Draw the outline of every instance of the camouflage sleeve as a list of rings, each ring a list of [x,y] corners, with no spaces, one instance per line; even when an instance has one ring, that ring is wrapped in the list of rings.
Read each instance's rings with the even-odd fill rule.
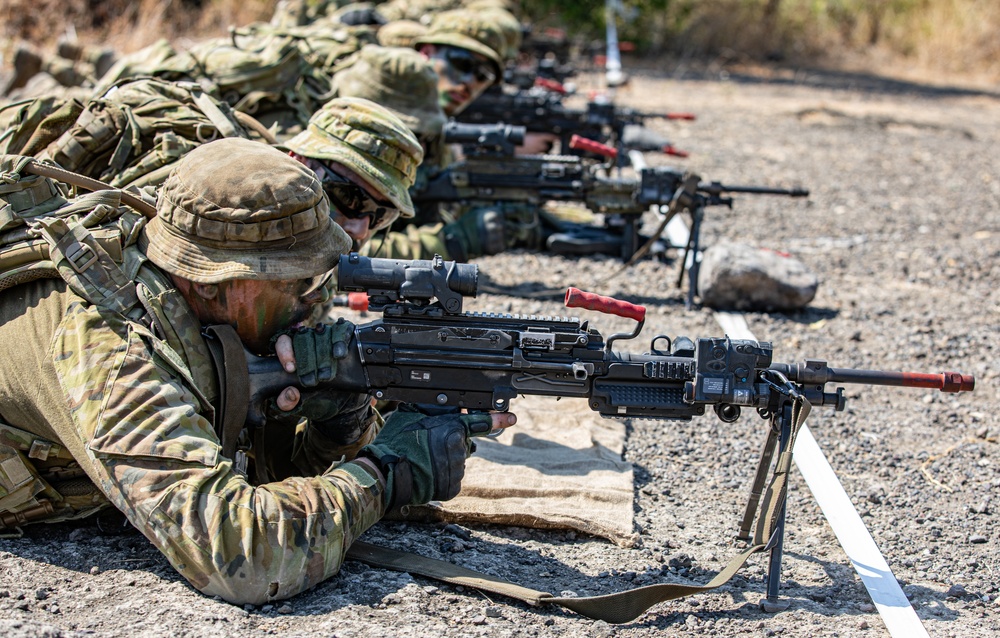
[[[162,551],[174,567],[199,590],[234,603],[261,603],[294,595],[337,573],[349,545],[384,514],[383,488],[360,466],[347,462],[318,476],[295,478],[254,487],[235,471],[224,456],[196,392],[163,359],[171,353],[157,350],[131,326],[113,316],[99,314],[92,306],[71,304],[53,338],[51,355],[72,416],[73,432],[59,432],[60,436],[76,436],[87,452],[88,473],[118,509]]]
[[[362,253],[368,256],[381,258],[410,260],[415,259],[432,259],[435,254],[440,254],[446,260],[453,259],[445,243],[442,231],[444,224],[439,223],[421,226],[409,224],[401,231],[390,231],[385,233],[384,237],[376,236],[362,248]]]

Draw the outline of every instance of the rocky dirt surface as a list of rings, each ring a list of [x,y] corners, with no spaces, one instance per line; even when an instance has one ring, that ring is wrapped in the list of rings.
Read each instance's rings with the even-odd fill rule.
[[[816,300],[800,313],[747,315],[756,337],[774,342],[776,361],[825,358],[834,366],[932,371],[955,369],[977,375],[977,391],[960,396],[920,390],[849,386],[846,412],[815,408],[810,426],[931,637],[1000,636],[1000,431],[998,390],[1000,314],[1000,93],[902,82],[872,76],[798,71],[660,72],[638,72],[618,101],[638,108],[695,111],[696,123],[652,125],[693,155],[683,163],[706,178],[731,183],[807,186],[813,193],[808,201],[739,196],[733,209],[710,209],[705,225],[705,245],[724,238],[792,253],[813,268],[822,281]],[[782,593],[792,604],[777,615],[760,611],[766,560],[758,555],[728,584],[710,593],[658,605],[631,624],[615,626],[551,608],[540,608],[349,562],[338,577],[294,599],[260,607],[237,607],[200,595],[181,580],[141,535],[113,520],[25,529],[24,538],[0,540],[0,636],[629,636],[688,636],[877,637],[889,634],[798,471],[792,473]],[[384,523],[367,533],[366,539],[424,553],[551,591],[590,595],[659,582],[705,583],[735,552],[732,542],[765,432],[763,421],[748,414],[733,425],[708,416],[688,422],[630,422],[626,456],[636,467],[635,506],[639,546],[630,550],[577,534],[490,526],[458,528],[431,524]],[[619,348],[644,351],[652,335],[722,336],[710,310],[685,311],[674,264],[648,261],[605,281],[618,264],[612,258],[572,259],[515,252],[478,261],[496,283],[527,288],[573,285],[645,304],[650,308],[643,337]],[[468,308],[566,315],[558,300],[489,295],[469,302]],[[594,314],[592,324],[606,334],[630,328],[628,321]]]

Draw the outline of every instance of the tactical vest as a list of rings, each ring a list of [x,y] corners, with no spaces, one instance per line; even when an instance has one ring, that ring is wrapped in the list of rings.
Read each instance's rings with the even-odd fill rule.
[[[186,362],[197,360],[190,352],[186,352],[157,299],[173,285],[162,273],[145,265],[146,259],[138,244],[147,217],[122,202],[130,197],[119,190],[102,190],[73,198],[67,197],[68,189],[51,179],[27,173],[34,158],[5,154],[0,157],[0,291],[41,278],[62,278],[78,296],[93,304],[123,316],[137,333],[145,338],[157,355],[189,384],[204,406],[214,406],[218,393],[211,362],[194,373]],[[69,520],[86,516],[108,505],[106,498],[98,491],[66,449],[59,444],[0,422],[0,532],[28,522]],[[214,410],[208,407],[206,417],[215,422]],[[153,210],[148,200],[143,208]]]

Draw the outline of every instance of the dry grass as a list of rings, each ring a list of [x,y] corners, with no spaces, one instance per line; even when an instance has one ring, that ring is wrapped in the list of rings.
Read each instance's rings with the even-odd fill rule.
[[[17,41],[27,41],[42,49],[53,50],[56,41],[66,33],[74,34],[81,42],[102,43],[124,53],[134,51],[163,38],[172,40],[182,37],[195,39],[226,34],[229,25],[241,25],[270,18],[277,0],[5,0],[0,5],[0,42],[5,42],[7,50]]]
[[[640,21],[650,47],[682,56],[846,65],[937,80],[996,83],[1000,78],[1000,3],[996,0],[671,0],[658,12],[648,8]],[[0,53],[9,52],[15,41],[26,40],[44,49],[53,50],[55,41],[69,30],[75,31],[82,42],[103,42],[121,52],[131,52],[160,39],[197,38],[225,34],[228,26],[269,19],[277,0],[4,0],[0,5]],[[652,0],[633,0],[626,4],[650,5]]]

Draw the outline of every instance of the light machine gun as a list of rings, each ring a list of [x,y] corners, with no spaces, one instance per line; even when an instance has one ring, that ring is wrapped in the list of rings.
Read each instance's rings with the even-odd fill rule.
[[[422,190],[410,194],[419,207],[450,206],[475,207],[502,204],[522,204],[516,225],[529,228],[541,224],[546,248],[554,253],[575,255],[610,254],[627,261],[638,259],[656,242],[671,217],[682,211],[688,211],[692,220],[686,253],[699,251],[700,230],[705,208],[711,206],[733,206],[732,193],[783,195],[796,198],[809,196],[808,190],[727,185],[716,182],[702,182],[699,176],[669,167],[647,167],[640,170],[637,177],[608,177],[605,165],[581,157],[562,155],[514,156],[514,147],[523,141],[525,128],[506,124],[480,125],[451,123],[445,126],[444,141],[463,145],[467,157],[433,176]],[[548,201],[578,202],[603,217],[603,226],[569,222],[538,210]],[[652,208],[662,216],[660,226],[651,237],[642,237],[639,230],[643,214]],[[696,258],[689,273],[688,306],[692,304],[697,288],[698,262]],[[573,145],[586,146],[605,154],[616,154],[616,150],[578,137]]]
[[[638,337],[644,323],[645,307],[569,288],[565,305],[604,312],[637,320],[635,330],[606,338],[579,318],[526,316],[462,311],[464,298],[477,295],[478,266],[434,259],[410,261],[366,258],[353,253],[342,257],[338,269],[338,290],[368,292],[371,310],[382,310],[383,318],[356,326],[345,357],[339,360],[335,377],[319,386],[337,390],[367,392],[381,399],[473,410],[508,410],[510,400],[519,395],[578,397],[603,416],[687,420],[704,414],[709,407],[724,422],[734,422],[749,408],[771,424],[739,536],[771,551],[768,597],[777,596],[784,520],[784,491],[777,503],[763,487],[776,450],[780,453],[774,469],[788,464],[796,433],[812,405],[827,405],[843,411],[846,401],[842,387],[827,392],[828,383],[853,383],[939,389],[946,392],[972,391],[974,377],[954,372],[939,374],[876,371],[829,367],[825,361],[811,359],[799,364],[773,363],[771,343],[746,340],[655,336],[644,354],[612,350],[613,343]],[[282,369],[276,358],[248,355],[251,401],[250,424],[263,424],[266,400],[298,380]],[[754,536],[750,532],[760,502],[761,513]]]
[[[660,135],[644,127],[646,120],[656,118],[679,120],[695,120],[695,115],[688,113],[647,113],[616,105],[608,100],[590,100],[582,110],[566,106],[559,94],[536,89],[513,93],[495,89],[486,92],[455,117],[458,122],[471,124],[488,125],[500,123],[524,127],[530,133],[550,133],[559,137],[561,153],[587,156],[592,150],[585,147],[577,147],[571,143],[574,137],[581,137],[614,147],[618,150],[617,160],[624,163],[628,158],[626,151],[633,150],[656,152],[687,158],[688,153],[676,148]]]

